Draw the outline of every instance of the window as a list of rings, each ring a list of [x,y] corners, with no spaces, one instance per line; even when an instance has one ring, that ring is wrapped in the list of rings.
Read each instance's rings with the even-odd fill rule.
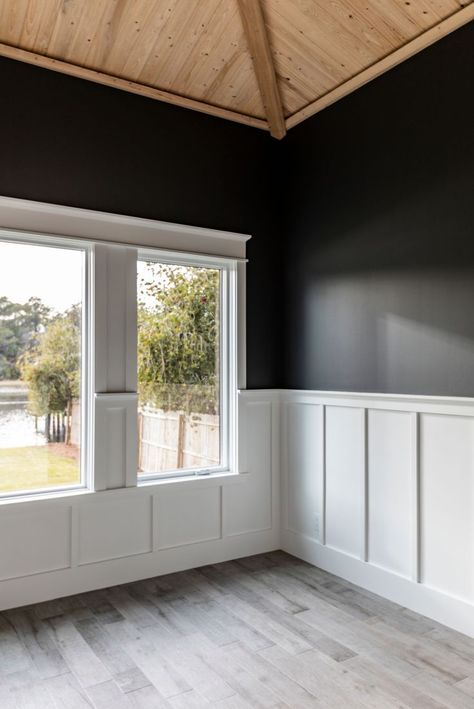
[[[227,467],[229,463],[230,368],[228,358],[229,325],[227,309],[230,269],[222,264],[185,259],[164,260],[152,253],[140,253],[137,265],[138,348],[138,473],[141,479],[181,474],[206,473]]]
[[[245,349],[242,336],[237,346],[237,306],[241,317],[245,306],[243,292],[246,236],[45,205],[26,204],[0,197],[0,280],[0,498],[72,491],[100,491],[152,483],[161,478],[237,471],[237,357],[242,361]],[[30,233],[31,228],[41,229],[41,234]],[[243,382],[244,367],[239,370]],[[238,300],[237,281],[241,290]]]
[[[83,368],[85,346],[85,291],[87,264],[87,249],[55,243],[9,241],[0,239],[0,495],[80,486],[84,479],[84,467],[82,463],[83,409],[85,379]]]

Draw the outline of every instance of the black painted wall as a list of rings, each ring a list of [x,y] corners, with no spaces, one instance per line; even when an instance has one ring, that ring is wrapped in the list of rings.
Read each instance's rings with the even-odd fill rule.
[[[291,131],[283,144],[288,170],[287,239],[285,266],[287,312],[285,386],[293,388],[474,396],[474,23],[468,25]]]
[[[23,198],[250,233],[247,301],[248,386],[323,389],[474,396],[474,27],[474,22],[297,127],[279,144],[263,132],[0,58],[0,194]]]
[[[279,221],[271,202],[271,181],[275,143],[266,132],[232,123],[5,59],[0,59],[0,194],[8,196],[253,234],[248,246],[248,387],[273,387],[281,382],[280,327],[281,320],[279,270]]]

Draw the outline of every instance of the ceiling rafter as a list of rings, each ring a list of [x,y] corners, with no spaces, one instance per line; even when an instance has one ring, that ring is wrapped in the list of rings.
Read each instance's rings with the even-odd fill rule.
[[[271,135],[276,138],[281,139],[286,133],[286,127],[281,98],[278,86],[276,73],[262,10],[259,0],[238,0],[239,9],[245,34],[254,66],[255,72]]]
[[[47,69],[268,131],[276,138],[282,138],[289,129],[394,67],[453,31],[474,20],[474,0],[431,0],[419,3],[396,0],[368,0],[358,4],[351,0],[304,0],[203,0],[190,8],[188,0],[143,0],[139,3],[122,3],[119,22],[113,22],[116,12],[116,0],[103,0],[99,7],[95,0],[69,0],[59,13],[57,0],[0,0],[0,55]]]
[[[315,114],[398,65],[462,26],[474,20],[474,3],[470,0],[460,0],[465,6],[452,15],[427,30],[388,55],[346,81],[293,114],[286,119],[286,128],[290,129]]]
[[[190,98],[105,73],[52,58],[26,50],[0,43],[0,56],[20,61],[58,72],[143,96],[182,107],[258,128],[268,130],[267,121],[259,118]]]

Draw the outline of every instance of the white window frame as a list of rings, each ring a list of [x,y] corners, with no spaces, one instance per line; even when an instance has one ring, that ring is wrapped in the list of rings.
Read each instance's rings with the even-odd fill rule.
[[[137,260],[174,265],[215,269],[220,271],[220,347],[219,398],[220,464],[212,467],[173,469],[161,472],[143,473],[138,475],[138,485],[166,479],[218,474],[234,472],[237,466],[236,451],[237,394],[238,390],[237,311],[237,264],[235,260],[206,256],[178,254],[156,249],[138,249]]]
[[[247,235],[99,212],[0,196],[0,238],[34,244],[84,249],[86,253],[86,282],[83,305],[87,330],[83,335],[83,365],[81,479],[80,485],[22,491],[0,495],[0,505],[26,499],[38,500],[131,487],[199,481],[205,485],[205,476],[224,479],[239,474],[238,449],[238,389],[246,389],[245,295],[246,243],[251,237]],[[208,266],[222,270],[222,326],[226,319],[226,330],[221,339],[221,365],[228,365],[220,384],[224,399],[221,404],[221,413],[227,420],[222,422],[221,465],[207,469],[184,469],[171,475],[160,473],[151,477],[138,474],[136,462],[137,426],[136,341],[136,264],[133,253],[150,254],[153,260]],[[128,294],[125,299],[118,336],[120,342],[122,367],[121,385],[110,383],[108,351],[114,349],[113,337],[109,337],[110,307],[118,288],[135,294],[134,304]],[[113,440],[106,440],[112,419],[117,412],[123,412],[126,432],[122,437],[127,449],[119,460],[122,470],[118,472]],[[117,280],[110,254],[121,250],[126,275],[124,281]]]
[[[33,235],[21,232],[16,232],[0,229],[0,243],[7,243],[81,251],[84,255],[84,266],[82,300],[81,345],[81,387],[80,404],[81,408],[80,481],[76,484],[17,490],[9,492],[0,492],[0,500],[6,499],[59,494],[65,494],[76,491],[81,491],[89,489],[91,484],[91,461],[90,457],[91,445],[91,394],[92,388],[91,349],[93,315],[92,314],[91,281],[92,247],[83,241],[53,236]]]

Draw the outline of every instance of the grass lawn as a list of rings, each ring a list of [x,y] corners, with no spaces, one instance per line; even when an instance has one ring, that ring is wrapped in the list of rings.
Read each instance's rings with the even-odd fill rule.
[[[23,490],[52,487],[78,483],[80,478],[79,463],[73,456],[64,454],[55,450],[53,446],[40,446],[17,448],[0,448],[0,492],[9,492],[17,490]]]

